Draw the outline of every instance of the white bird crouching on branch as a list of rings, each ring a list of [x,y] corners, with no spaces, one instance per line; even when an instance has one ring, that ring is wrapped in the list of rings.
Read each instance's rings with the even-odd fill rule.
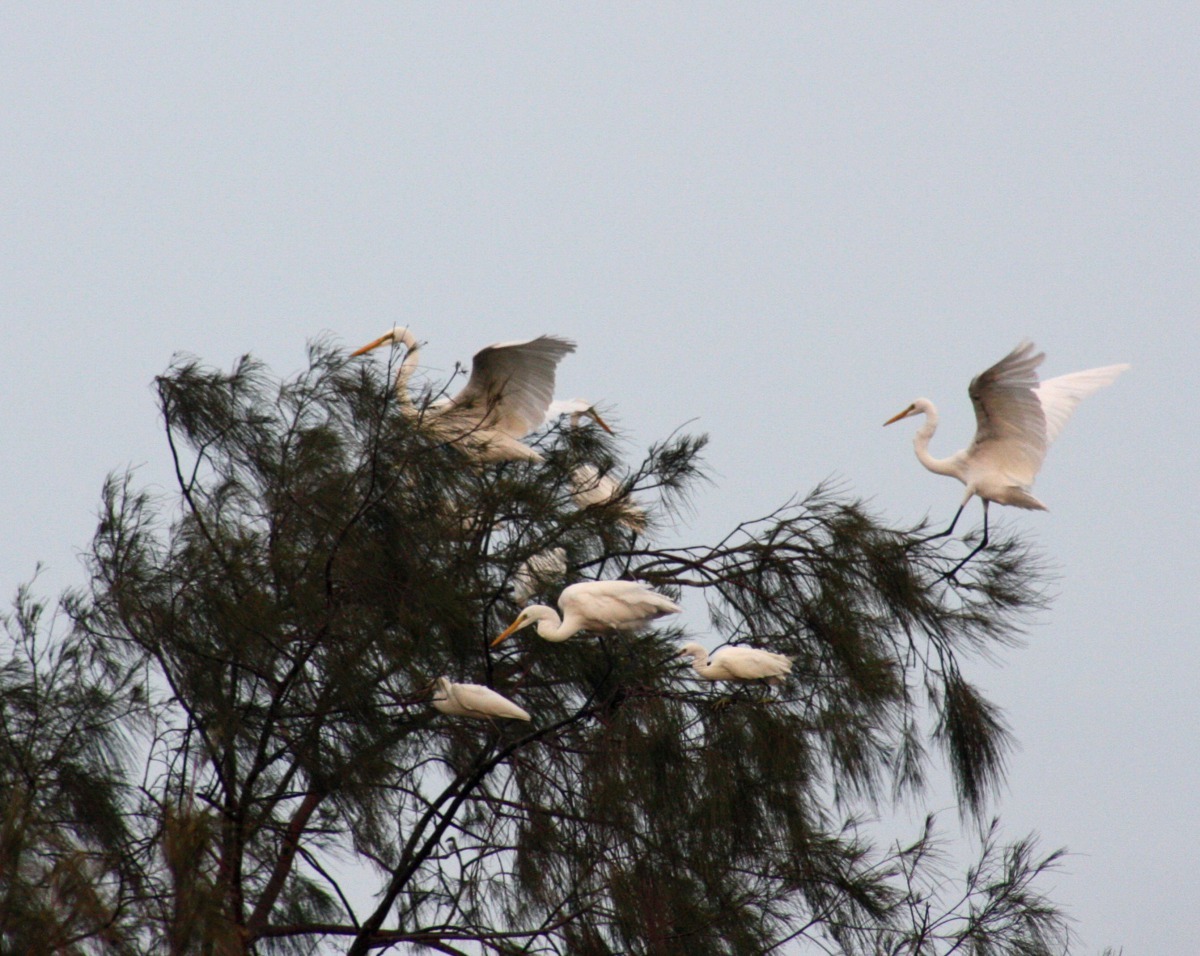
[[[591,581],[573,584],[563,590],[558,600],[562,616],[546,605],[535,605],[525,608],[512,623],[492,643],[493,648],[518,630],[536,623],[538,636],[551,642],[562,642],[582,630],[598,633],[638,630],[660,617],[681,612],[682,608],[644,583],[631,581]]]
[[[793,658],[786,655],[754,648],[731,645],[720,648],[710,657],[706,649],[696,643],[687,643],[680,648],[680,657],[692,657],[691,667],[699,677],[709,681],[763,682],[775,686],[782,685],[787,674],[791,672]]]
[[[580,510],[611,504],[618,523],[634,532],[641,532],[646,527],[646,514],[643,508],[636,503],[628,493],[623,491],[621,484],[609,475],[603,474],[593,465],[585,463],[574,468],[570,474],[571,497]]]
[[[574,343],[548,334],[529,340],[496,343],[479,350],[473,358],[471,374],[465,387],[454,396],[434,402],[425,410],[413,404],[407,383],[418,362],[419,343],[407,328],[397,327],[351,354],[352,358],[386,345],[404,346],[407,350],[396,377],[395,388],[402,412],[430,430],[438,439],[451,442],[476,461],[542,460],[540,453],[520,440],[542,425],[553,397],[557,364],[576,348]]]
[[[513,576],[512,592],[514,603],[521,605],[526,604],[533,595],[539,593],[548,585],[556,582],[567,574],[567,553],[563,547],[555,547],[533,555],[520,565]]]
[[[984,516],[983,535],[979,545],[946,576],[951,577],[988,543],[988,507],[990,502],[1027,509],[1047,510],[1045,505],[1031,494],[1033,483],[1048,449],[1083,398],[1114,381],[1129,365],[1121,364],[1080,371],[1039,382],[1035,371],[1045,358],[1027,339],[1001,360],[974,378],[968,387],[978,425],[971,445],[947,458],[934,458],[927,449],[939,422],[935,404],[921,397],[886,422],[885,426],[914,415],[925,414],[925,421],[914,437],[915,454],[923,466],[934,473],[955,477],[966,486],[966,492],[949,528],[925,540],[951,535],[967,502],[974,496],[981,498]]]
[[[488,687],[476,684],[451,682],[445,675],[436,680],[432,703],[435,709],[447,715],[484,719],[493,718],[506,718],[531,721],[529,713],[515,703]]]

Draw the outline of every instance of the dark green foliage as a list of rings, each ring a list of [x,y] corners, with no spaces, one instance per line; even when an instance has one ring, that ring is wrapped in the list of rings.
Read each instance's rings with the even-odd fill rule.
[[[316,345],[307,374],[280,385],[249,358],[226,374],[183,360],[157,383],[179,494],[155,500],[123,478],[109,480],[89,561],[91,587],[66,601],[74,629],[55,653],[83,659],[61,705],[74,723],[48,731],[46,745],[79,749],[43,767],[28,795],[97,871],[95,917],[81,903],[77,934],[91,946],[180,953],[374,951],[394,945],[448,952],[761,954],[806,941],[842,953],[1049,952],[1062,936],[1060,917],[1031,887],[1046,865],[1025,842],[1004,849],[989,835],[958,899],[949,896],[930,832],[909,850],[891,852],[869,841],[854,817],[922,792],[932,741],[950,763],[964,813],[978,819],[1001,778],[1008,739],[998,712],[962,676],[962,659],[1013,642],[1020,614],[1039,603],[1033,563],[1015,539],[993,544],[951,586],[942,577],[952,562],[830,487],[738,527],[714,546],[664,548],[619,526],[620,502],[579,510],[570,499],[572,470],[585,463],[620,476],[613,444],[597,429],[553,425],[538,440],[543,462],[476,466],[403,413],[377,367]],[[678,657],[679,628],[547,644],[526,631],[494,651],[488,642],[517,614],[507,588],[521,562],[553,546],[567,550],[570,581],[626,577],[644,580],[692,607],[706,600],[714,635],[794,655],[794,673],[782,688],[702,684]],[[702,439],[673,435],[623,479],[660,527],[702,474]],[[431,682],[440,675],[496,687],[535,716],[529,726],[449,719],[429,708]],[[12,858],[32,874],[56,844],[36,826]],[[14,882],[0,928],[40,897]],[[116,728],[138,735],[137,757],[115,762]],[[17,687],[42,666],[31,658],[0,675]],[[6,724],[5,747],[22,737]]]

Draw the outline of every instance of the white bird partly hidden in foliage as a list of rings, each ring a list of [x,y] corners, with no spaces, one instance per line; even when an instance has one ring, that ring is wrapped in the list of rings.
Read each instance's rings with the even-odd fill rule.
[[[594,403],[578,398],[570,399],[557,399],[551,402],[548,407],[544,422],[548,424],[551,420],[570,414],[570,425],[575,428],[580,424],[582,417],[586,415],[591,418],[607,433],[613,434],[612,429],[595,410]]]
[[[710,681],[731,681],[746,682],[763,681],[771,685],[781,685],[792,668],[792,658],[786,655],[754,648],[732,645],[720,648],[710,657],[706,649],[696,643],[686,643],[680,649],[680,657],[692,656],[692,668],[700,678]]]
[[[451,682],[448,677],[442,676],[435,681],[435,689],[432,703],[435,709],[449,715],[484,719],[491,718],[509,718],[527,721],[531,720],[529,713],[515,703],[488,687],[476,684]]]
[[[1080,371],[1039,382],[1035,371],[1045,358],[1027,339],[1001,360],[974,378],[968,389],[978,424],[972,444],[947,458],[934,458],[927,449],[938,424],[937,409],[930,400],[920,397],[884,425],[921,413],[927,417],[913,440],[917,458],[929,471],[958,478],[967,490],[949,527],[927,540],[951,534],[967,502],[975,495],[982,500],[984,519],[982,542],[948,575],[952,575],[988,543],[988,506],[990,502],[1027,509],[1046,510],[1046,506],[1030,493],[1047,451],[1083,398],[1114,381],[1129,365],[1121,364]]]
[[[513,575],[512,590],[513,599],[519,606],[527,603],[532,596],[540,592],[547,586],[556,582],[567,574],[567,551],[561,547],[555,547],[533,555],[519,566]]]
[[[492,642],[493,648],[519,629],[536,623],[538,636],[549,641],[562,642],[582,630],[600,633],[612,631],[630,631],[639,629],[653,620],[683,610],[680,606],[642,582],[610,580],[581,582],[569,586],[561,592],[558,601],[562,616],[546,605],[533,605],[522,610],[514,622]]]
[[[573,342],[547,334],[530,340],[497,343],[479,350],[473,358],[471,374],[465,387],[454,396],[434,402],[427,409],[416,406],[409,392],[408,381],[418,363],[419,343],[407,328],[397,327],[350,354],[352,358],[386,345],[404,346],[407,351],[396,376],[395,388],[403,413],[428,428],[437,438],[454,443],[476,461],[542,460],[540,453],[520,440],[543,424],[553,399],[556,365],[576,348]]]
[[[632,531],[641,532],[646,527],[646,513],[629,495],[622,495],[621,483],[608,474],[603,474],[593,465],[586,463],[573,468],[570,478],[572,499],[580,510],[612,503],[616,522]],[[612,435],[612,430],[596,411],[593,403],[583,399],[576,398],[551,402],[546,421],[569,414],[571,427],[577,427],[584,415],[591,417],[605,431]]]

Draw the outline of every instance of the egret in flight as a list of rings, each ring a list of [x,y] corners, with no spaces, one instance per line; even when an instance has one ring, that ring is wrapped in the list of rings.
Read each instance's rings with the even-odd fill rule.
[[[746,682],[763,681],[771,685],[781,685],[792,668],[792,658],[786,655],[758,649],[733,645],[720,648],[710,657],[706,649],[696,643],[687,643],[680,648],[680,657],[692,657],[692,668],[700,678],[710,681],[731,681]]]
[[[562,617],[552,608],[544,605],[532,605],[521,611],[515,621],[492,642],[493,647],[520,629],[536,623],[538,636],[548,641],[562,642],[582,630],[602,633],[612,631],[634,631],[662,616],[681,612],[682,608],[644,583],[631,581],[608,580],[576,583],[565,588],[559,596],[558,604],[562,611]]]
[[[529,713],[515,703],[488,687],[476,684],[451,682],[445,675],[436,680],[432,703],[435,709],[449,715],[484,719],[491,718],[509,718],[527,721],[531,720]]]
[[[397,327],[350,354],[353,358],[385,345],[404,346],[407,351],[396,376],[395,387],[403,413],[424,423],[436,436],[455,443],[477,461],[541,460],[541,454],[520,440],[543,424],[552,401],[557,363],[576,349],[573,342],[547,334],[530,340],[497,343],[481,349],[474,355],[471,374],[465,387],[454,396],[434,402],[428,409],[418,409],[409,394],[408,381],[418,362],[419,343],[407,328]]]
[[[913,440],[917,458],[931,472],[958,478],[967,489],[949,527],[926,541],[951,534],[967,502],[975,495],[981,499],[984,518],[982,541],[946,576],[951,577],[988,543],[988,507],[990,502],[1027,509],[1046,510],[1046,506],[1030,493],[1047,451],[1083,398],[1114,381],[1129,365],[1121,364],[1079,371],[1040,382],[1035,371],[1045,358],[1027,339],[1001,360],[974,378],[968,389],[975,410],[977,429],[971,445],[947,458],[934,458],[927,449],[938,424],[937,409],[930,400],[920,397],[884,425],[921,413],[926,419]]]

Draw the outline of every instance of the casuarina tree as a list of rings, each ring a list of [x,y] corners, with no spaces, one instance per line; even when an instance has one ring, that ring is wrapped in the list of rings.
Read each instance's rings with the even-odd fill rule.
[[[842,488],[825,485],[760,517],[732,515],[720,540],[689,543],[686,502],[704,474],[702,437],[675,434],[626,463],[615,440],[594,424],[553,421],[529,439],[541,460],[481,464],[442,430],[421,427],[429,392],[401,408],[386,368],[318,342],[305,372],[282,382],[249,357],[225,372],[180,359],[156,383],[171,490],[140,488],[130,474],[109,477],[87,560],[88,584],[66,596],[50,622],[27,590],[8,617],[0,679],[0,945],[6,952],[226,954],[420,952],[463,954],[1051,953],[1065,948],[1065,919],[1039,890],[1039,876],[1056,861],[1027,839],[1005,844],[988,815],[1010,742],[999,710],[969,682],[962,664],[1015,643],[1024,615],[1041,604],[1037,563],[1019,539],[1001,534],[956,578],[945,577],[961,547],[890,525]],[[572,582],[638,580],[686,609],[631,632],[585,632],[553,644],[526,630],[490,646],[519,613],[512,586],[548,605]],[[960,816],[941,825],[981,835],[958,875],[933,819],[898,843],[871,825],[899,801],[920,802],[943,763],[955,782]],[[781,682],[700,680],[687,644],[756,647],[791,659]],[[441,678],[490,688],[532,719],[454,713]],[[608,478],[605,495],[578,498],[579,474]]]

